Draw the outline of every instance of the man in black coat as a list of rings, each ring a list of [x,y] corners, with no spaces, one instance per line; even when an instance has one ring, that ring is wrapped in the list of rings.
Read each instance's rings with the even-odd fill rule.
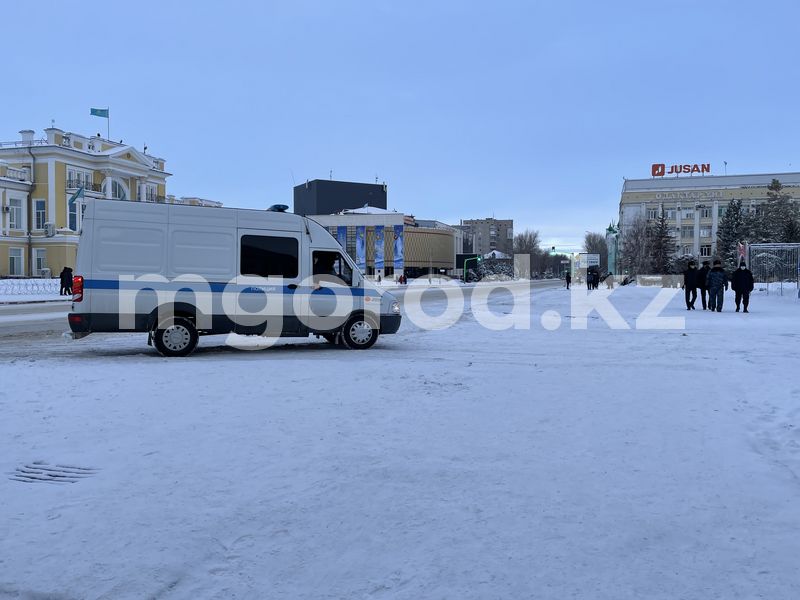
[[[703,310],[707,310],[707,293],[708,289],[706,280],[708,273],[710,270],[710,265],[709,261],[703,261],[702,266],[697,272],[697,280],[696,278],[697,286],[700,290],[700,294]]]
[[[694,304],[697,298],[697,271],[695,261],[689,261],[687,270],[683,272],[684,281],[683,282],[683,286],[685,293],[685,299],[687,310],[694,310],[695,308]]]
[[[565,275],[566,289],[568,290],[570,289],[571,279],[571,275],[569,271],[567,271]]]
[[[72,295],[73,280],[72,269],[68,267],[64,267],[60,274],[60,295]]]
[[[732,276],[731,281],[731,286],[735,293],[736,312],[740,312],[740,304],[743,303],[744,307],[744,313],[748,313],[749,299],[750,294],[754,288],[754,281],[752,273],[747,267],[745,261],[742,261],[739,267]]]

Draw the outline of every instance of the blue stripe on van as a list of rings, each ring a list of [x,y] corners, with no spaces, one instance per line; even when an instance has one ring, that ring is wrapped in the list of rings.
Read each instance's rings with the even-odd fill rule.
[[[98,279],[85,279],[83,287],[87,289],[109,290],[130,289],[161,291],[182,291],[193,292],[191,288],[186,286],[192,282],[167,282],[125,281]],[[279,293],[286,294],[303,293],[336,294],[335,289],[324,287],[318,290],[306,286],[293,289],[282,285]],[[231,284],[231,291],[237,291],[243,293],[265,293],[259,286]],[[356,297],[360,296],[381,297],[376,291],[362,288],[349,288],[352,295]],[[207,282],[208,287],[212,293],[222,293],[229,284],[222,282]],[[183,286],[178,289],[173,289],[178,285]],[[203,292],[202,286],[205,284],[199,283]]]

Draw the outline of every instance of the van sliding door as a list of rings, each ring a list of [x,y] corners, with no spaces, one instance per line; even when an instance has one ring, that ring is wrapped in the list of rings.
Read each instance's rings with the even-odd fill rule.
[[[292,298],[302,279],[301,259],[302,255],[302,240],[299,233],[238,229],[239,245],[237,287],[239,291],[236,309],[236,331],[240,333],[278,336],[284,333],[296,333],[300,328],[300,321],[294,314]]]

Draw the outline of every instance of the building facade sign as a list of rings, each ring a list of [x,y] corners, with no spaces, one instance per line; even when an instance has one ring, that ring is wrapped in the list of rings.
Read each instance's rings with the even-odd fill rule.
[[[696,199],[707,199],[722,198],[723,194],[722,190],[709,190],[707,191],[688,191],[664,192],[656,193],[656,199],[659,200]]]
[[[580,253],[577,255],[577,259],[575,263],[575,268],[580,269],[586,269],[594,266],[596,267],[600,265],[600,255],[598,254]]]
[[[651,165],[651,175],[654,177],[662,177],[666,175],[691,174],[697,173],[701,174],[710,173],[710,163],[694,164],[674,164],[669,166],[669,170],[667,170],[667,165],[663,163],[655,163]]]
[[[357,226],[356,229],[356,248],[355,246],[356,254],[355,260],[357,266],[362,273],[366,272],[366,226]]]
[[[394,225],[394,238],[393,259],[395,272],[401,271],[404,267],[404,225]]]
[[[374,254],[374,264],[376,270],[382,270],[385,268],[384,259],[384,226],[378,224],[375,228],[374,243],[375,243]]]

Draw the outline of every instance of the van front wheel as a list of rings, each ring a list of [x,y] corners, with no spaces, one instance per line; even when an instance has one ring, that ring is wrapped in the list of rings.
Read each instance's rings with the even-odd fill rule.
[[[156,330],[154,336],[154,344],[159,353],[167,357],[179,357],[186,356],[192,353],[197,346],[199,338],[198,333],[194,325],[190,320],[183,318],[175,318],[170,324],[162,328]]]
[[[363,315],[355,315],[349,319],[343,328],[342,333],[342,340],[347,348],[361,350],[370,348],[377,341],[379,330],[370,318]]]

